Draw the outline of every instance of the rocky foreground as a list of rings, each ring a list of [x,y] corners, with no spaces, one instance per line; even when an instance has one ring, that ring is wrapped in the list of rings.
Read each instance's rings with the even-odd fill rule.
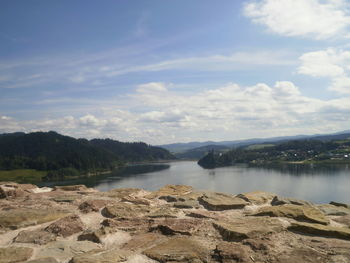
[[[350,262],[350,205],[339,203],[316,205],[305,201],[283,198],[271,193],[255,192],[235,195],[195,190],[188,186],[178,185],[168,185],[154,192],[150,192],[139,189],[115,189],[108,192],[99,192],[81,185],[47,188],[38,188],[33,185],[9,183],[0,183],[0,263],[24,262],[39,263],[43,262],[98,263],[127,262],[131,263],[184,262],[198,263],[203,262],[277,262],[282,263],[324,262],[343,263]]]

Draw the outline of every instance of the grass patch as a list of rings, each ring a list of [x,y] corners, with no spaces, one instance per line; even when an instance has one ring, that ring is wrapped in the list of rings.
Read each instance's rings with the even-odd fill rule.
[[[32,169],[17,169],[15,170],[0,170],[0,181],[10,181],[20,183],[34,183],[41,182],[42,177],[46,175],[48,173],[45,171],[40,171]]]

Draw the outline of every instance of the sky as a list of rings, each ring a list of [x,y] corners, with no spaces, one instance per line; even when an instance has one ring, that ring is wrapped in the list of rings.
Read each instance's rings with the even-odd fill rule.
[[[0,0],[0,133],[20,131],[28,132],[53,130],[68,136],[90,138],[111,138],[123,141],[142,141],[152,144],[212,140],[217,141],[292,135],[330,133],[350,129],[350,1],[344,0],[156,0],[58,0]]]

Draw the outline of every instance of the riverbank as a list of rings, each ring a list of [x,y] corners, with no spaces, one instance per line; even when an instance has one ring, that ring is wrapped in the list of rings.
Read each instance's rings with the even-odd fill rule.
[[[167,185],[155,191],[148,191],[134,188],[114,189],[107,192],[100,192],[82,185],[61,186],[39,188],[31,184],[0,183],[0,262],[69,262],[73,263],[90,262],[144,262],[148,263],[165,262],[261,262],[279,263],[314,262],[350,262],[350,206],[339,202],[317,205],[306,201],[286,198],[267,192],[254,192],[235,195],[196,190],[189,186],[181,185]]]

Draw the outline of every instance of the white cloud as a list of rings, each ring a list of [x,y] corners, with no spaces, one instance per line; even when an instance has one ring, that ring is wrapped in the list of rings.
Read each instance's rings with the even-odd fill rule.
[[[338,93],[343,94],[350,93],[350,51],[344,50],[340,50],[332,48],[328,48],[330,49],[316,51],[303,54],[300,58],[301,65],[299,67],[297,73],[307,75],[314,77],[326,77],[330,79],[330,84],[329,89]]]
[[[72,116],[68,115],[60,118],[46,119],[36,119],[21,121],[8,117],[0,116],[0,132],[19,131],[55,130],[61,133],[77,137],[109,137],[124,141],[144,141],[154,144],[158,144],[178,141],[201,140],[230,140],[257,137],[268,137],[282,135],[293,135],[301,133],[327,133],[333,131],[347,130],[350,119],[350,96],[331,100],[322,100],[303,96],[298,88],[294,83],[287,81],[279,81],[272,85],[260,83],[249,87],[245,87],[232,83],[219,87],[190,94],[177,93],[175,88],[169,91],[166,84],[157,82],[140,85],[143,89],[135,95],[125,97],[125,104],[129,106],[122,110],[112,102],[106,102],[103,109],[96,104],[96,109],[90,108],[92,114]]]
[[[332,37],[343,37],[343,36],[350,24],[349,5],[348,1],[344,0],[258,0],[253,0],[244,5],[244,12],[246,16],[252,19],[254,23],[265,25],[271,31],[280,35],[296,37],[307,37],[317,39],[326,39]]]

